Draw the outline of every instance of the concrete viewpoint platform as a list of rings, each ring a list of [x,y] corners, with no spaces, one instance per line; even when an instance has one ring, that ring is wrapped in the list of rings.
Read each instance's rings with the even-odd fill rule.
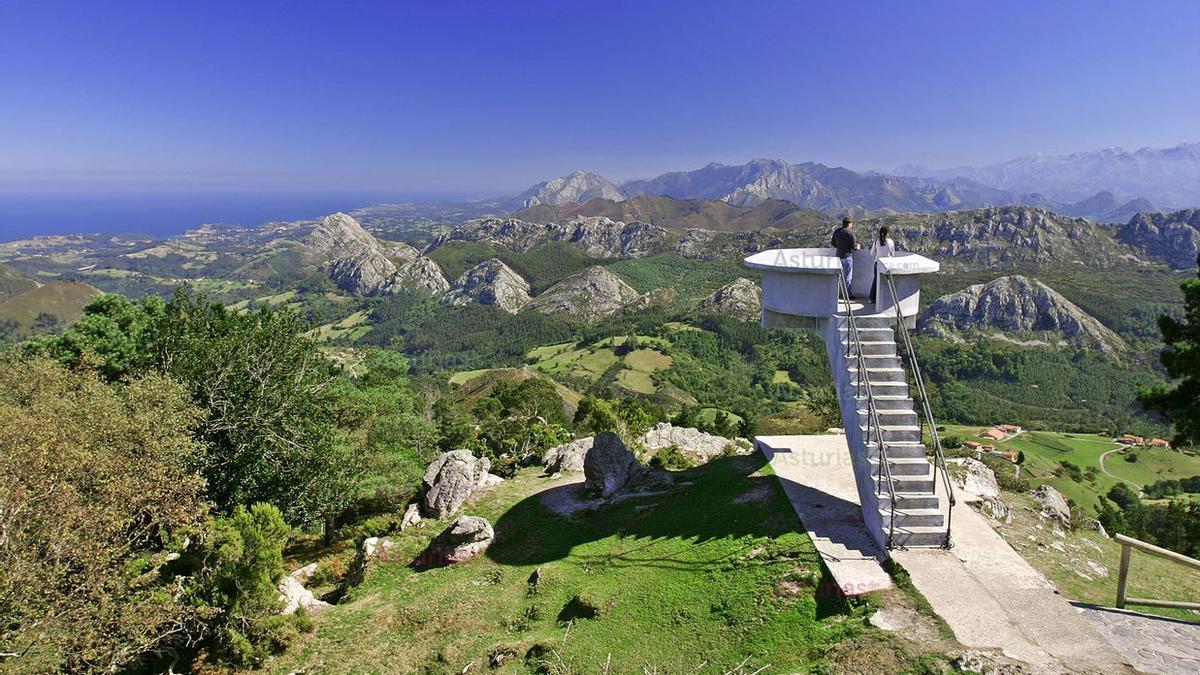
[[[857,595],[891,587],[894,583],[880,564],[888,558],[865,528],[846,437],[842,435],[813,435],[809,436],[757,436],[755,445],[766,457],[828,570],[844,594]]]
[[[1054,586],[1009,546],[987,521],[967,504],[973,496],[964,494],[953,510],[952,529],[954,549],[893,550],[890,556],[908,572],[914,585],[951,629],[959,642],[966,647],[994,651],[1028,664],[1036,673],[1133,673],[1127,661],[1081,612],[1058,593]],[[846,437],[841,435],[758,436],[754,445],[763,452],[832,576],[848,596],[892,587],[892,580],[880,565],[889,557],[869,535],[863,522]]]

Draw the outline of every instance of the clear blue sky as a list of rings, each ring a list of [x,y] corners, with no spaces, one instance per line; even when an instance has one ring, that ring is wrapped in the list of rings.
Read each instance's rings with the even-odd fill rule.
[[[1105,147],[1167,146],[1200,139],[1200,2],[699,2],[231,2],[0,0],[0,189],[326,189],[509,192],[580,167],[620,179],[762,156],[883,170],[909,161],[937,167]]]

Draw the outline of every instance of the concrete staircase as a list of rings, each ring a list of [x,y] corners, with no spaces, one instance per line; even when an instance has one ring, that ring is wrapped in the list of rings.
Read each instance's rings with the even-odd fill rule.
[[[938,490],[940,476],[934,462],[928,458],[917,411],[909,391],[908,374],[899,354],[891,316],[857,315],[853,317],[854,331],[846,312],[840,312],[829,321],[825,340],[835,378],[843,420],[867,528],[883,548],[943,547],[949,543],[947,492]]]

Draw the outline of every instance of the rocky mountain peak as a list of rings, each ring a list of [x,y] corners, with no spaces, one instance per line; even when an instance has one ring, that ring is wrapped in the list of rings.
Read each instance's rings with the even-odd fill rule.
[[[403,244],[387,248],[350,216],[340,212],[324,217],[312,230],[303,242],[309,253],[321,261],[321,267],[329,273],[331,279],[343,290],[360,295],[393,294],[404,289],[419,289],[438,294],[446,291],[450,286],[437,264],[431,259],[422,256],[413,247]]]
[[[528,282],[499,259],[493,258],[479,263],[459,276],[450,290],[443,298],[443,304],[462,305],[472,302],[496,306],[514,315],[530,302],[529,287]]]
[[[1169,213],[1137,213],[1118,231],[1116,238],[1120,241],[1143,250],[1148,256],[1164,260],[1174,269],[1189,269],[1197,266],[1200,253],[1200,209],[1185,209]]]
[[[731,316],[748,321],[758,321],[761,317],[761,307],[762,295],[761,290],[756,283],[749,279],[741,277],[723,286],[697,303],[697,311],[704,314],[715,314]]]
[[[610,271],[600,266],[593,266],[577,274],[561,281],[533,299],[529,304],[528,308],[550,315],[567,315],[590,323],[614,315],[640,299],[638,292]]]
[[[594,198],[601,198],[619,201],[625,198],[618,186],[598,174],[584,171],[577,171],[568,175],[539,183],[517,197],[525,209],[541,204],[556,205],[568,203],[582,203]]]
[[[918,329],[921,333],[961,341],[967,334],[1031,344],[1065,344],[1112,353],[1122,352],[1128,349],[1123,340],[1093,317],[1044,283],[1019,275],[1000,277],[985,284],[978,284],[936,299],[918,318]]]

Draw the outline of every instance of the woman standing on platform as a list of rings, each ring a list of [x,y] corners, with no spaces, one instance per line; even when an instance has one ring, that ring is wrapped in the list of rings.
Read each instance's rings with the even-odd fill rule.
[[[880,226],[878,234],[870,249],[873,258],[872,285],[870,295],[870,301],[874,304],[877,300],[878,266],[878,262],[881,258],[894,256],[895,250],[895,242],[889,235],[890,229],[886,226]]]

